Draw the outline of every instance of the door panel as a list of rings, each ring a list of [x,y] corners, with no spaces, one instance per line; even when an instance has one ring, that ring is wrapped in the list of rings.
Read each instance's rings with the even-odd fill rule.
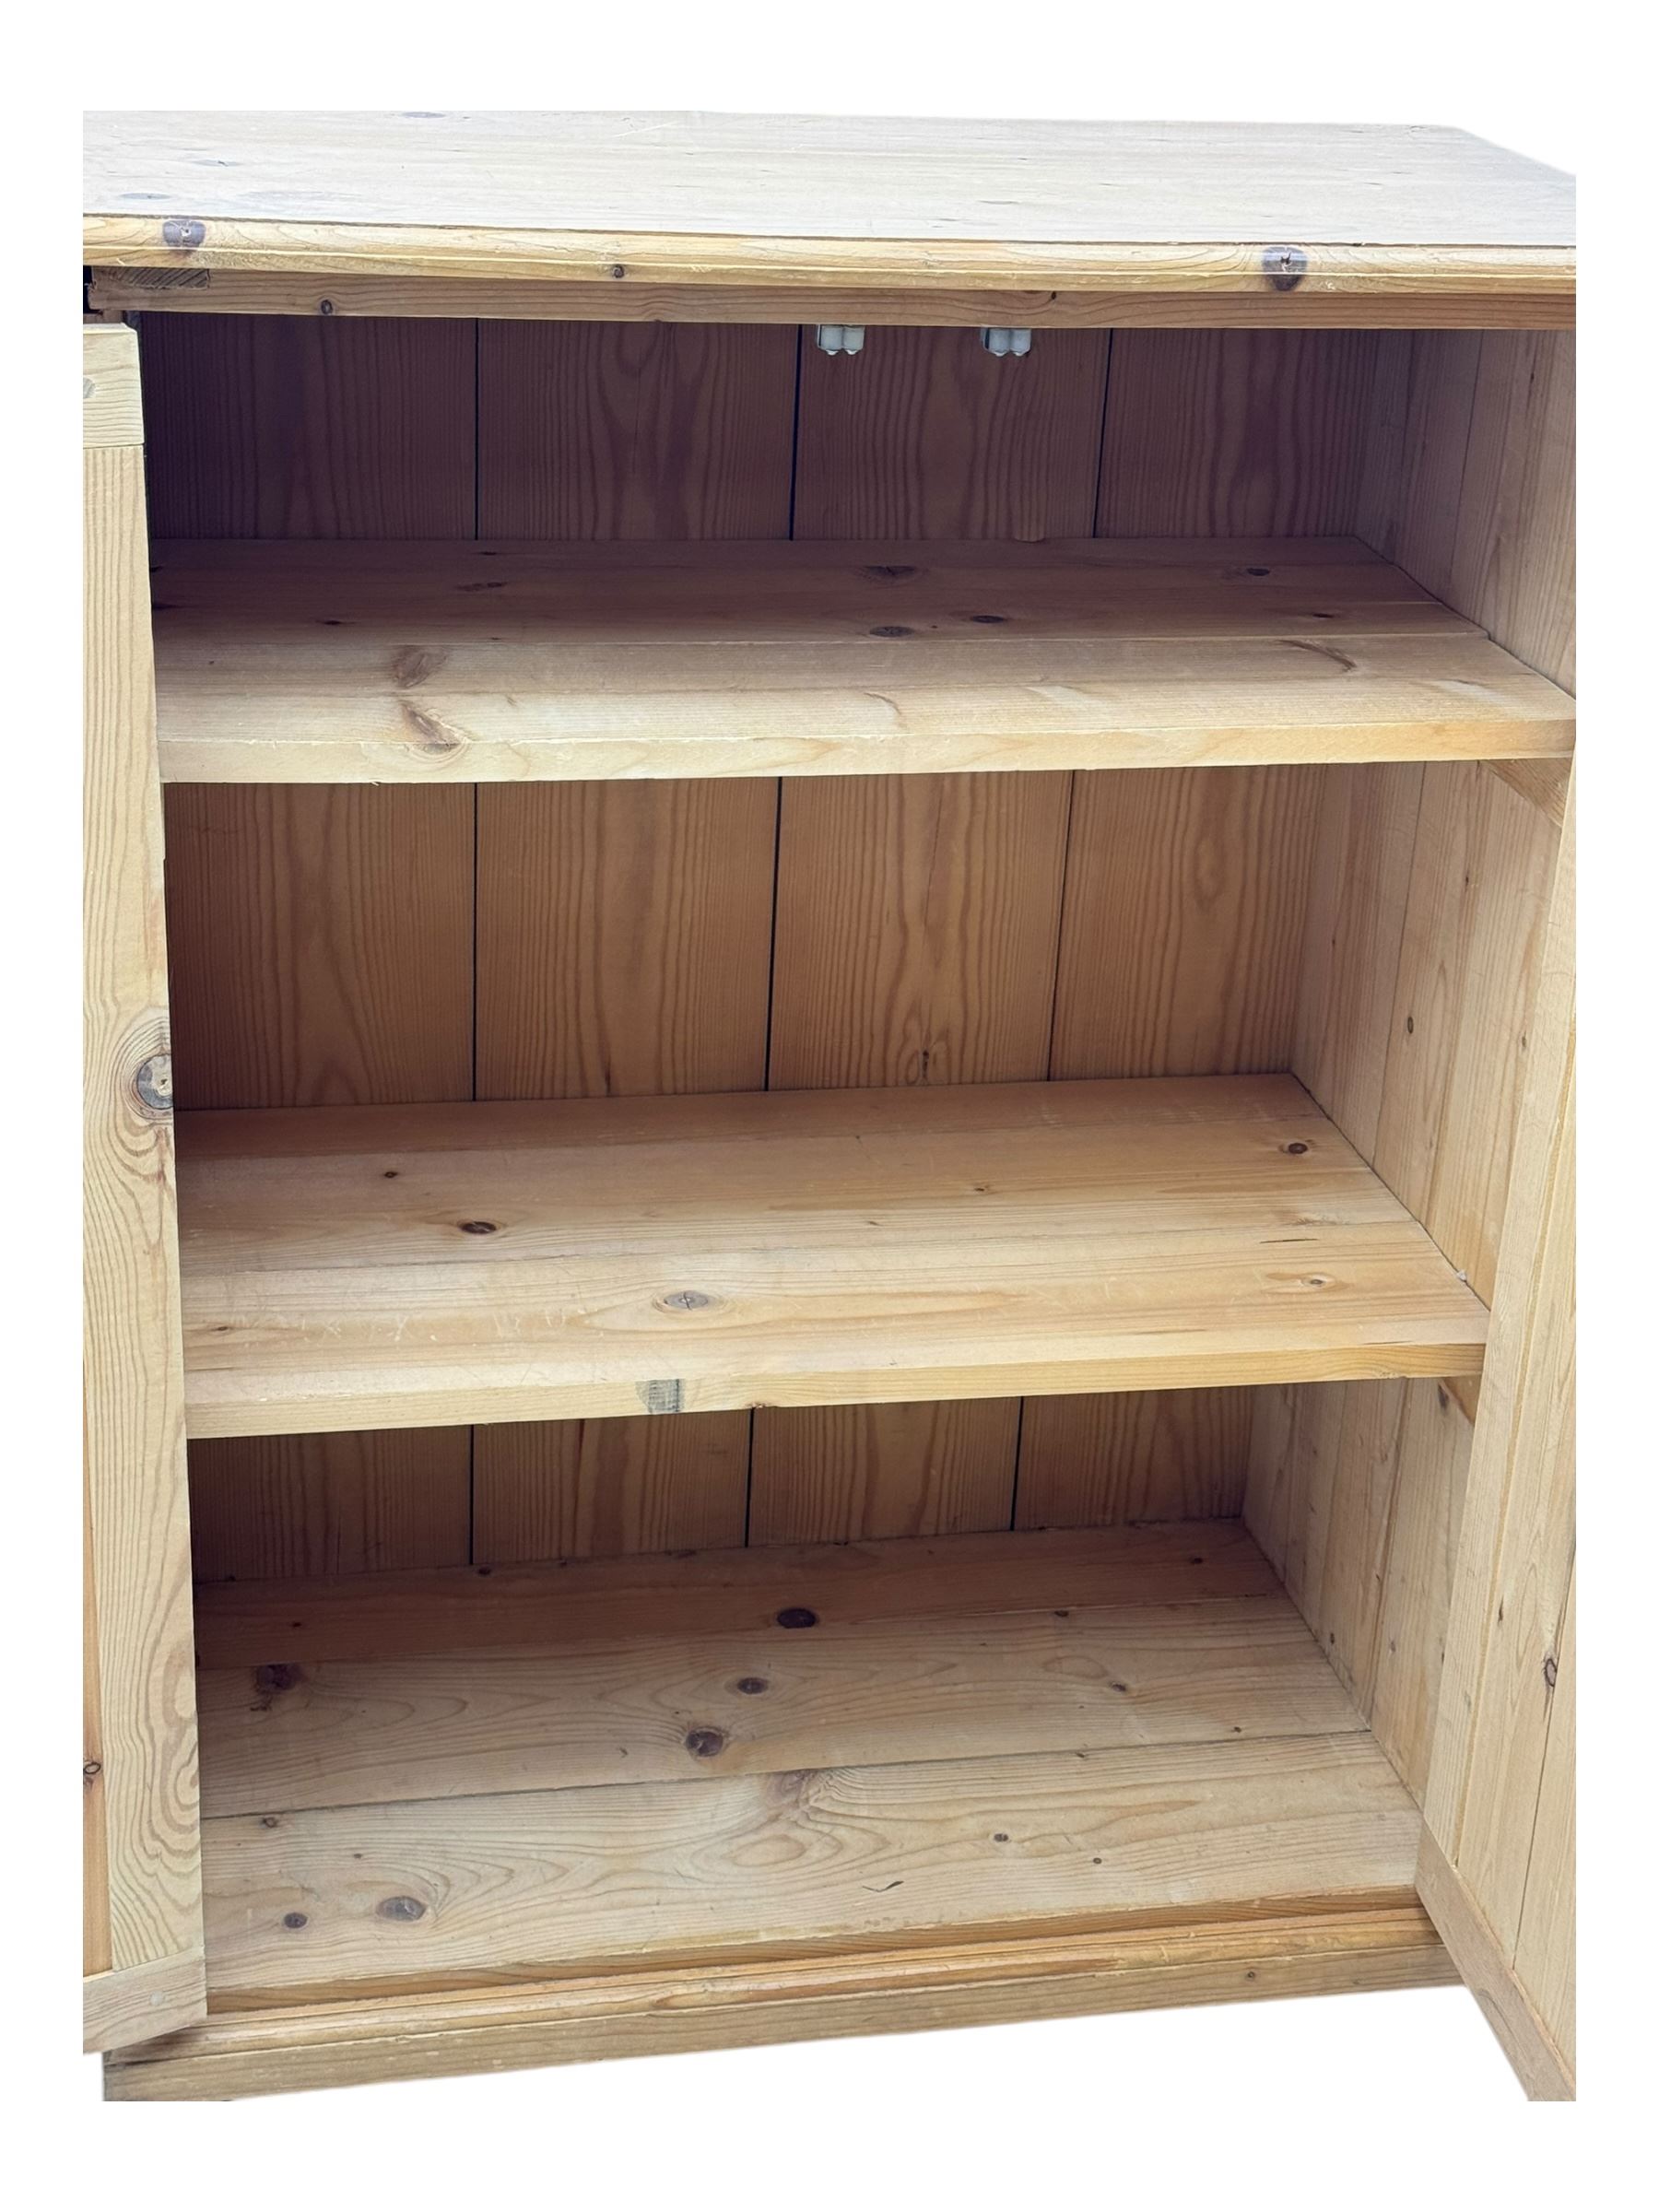
[[[160,790],[157,765],[137,362],[134,333],[119,325],[93,325],[84,331],[86,684],[85,779],[85,1357],[86,1484],[85,2003],[87,2048],[106,2049],[161,2034],[205,2014],[194,1700],[164,927]]]
[[[1570,789],[1536,1001],[1456,1564],[1418,1884],[1426,1906],[1533,2097],[1562,2100],[1573,2095],[1573,1648],[1574,1187],[1573,797]]]

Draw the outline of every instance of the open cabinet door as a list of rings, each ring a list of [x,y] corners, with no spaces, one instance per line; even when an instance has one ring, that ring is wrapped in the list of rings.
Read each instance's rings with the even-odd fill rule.
[[[1573,1683],[1574,1170],[1573,802],[1571,788],[1546,937],[1458,1552],[1418,1878],[1423,1901],[1532,2097],[1560,2100],[1574,2095],[1574,1730]]]
[[[84,1034],[86,1461],[84,2040],[89,2051],[133,2043],[202,2018],[205,2006],[190,1566],[166,975],[161,799],[157,759],[137,353],[132,330],[98,324],[83,332],[86,650]]]

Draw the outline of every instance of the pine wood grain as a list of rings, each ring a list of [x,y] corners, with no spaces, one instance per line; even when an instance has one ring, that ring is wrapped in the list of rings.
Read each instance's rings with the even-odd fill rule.
[[[220,267],[94,266],[88,288],[88,307],[118,318],[128,312],[469,317],[500,320],[798,325],[824,323],[942,327],[1292,329],[1395,331],[1418,328],[1571,329],[1577,310],[1573,294],[1510,290],[1500,296],[1317,292],[1301,286],[1292,294],[1174,291],[899,289],[535,280],[460,276],[386,276],[335,270],[321,275]]]
[[[1289,1077],[998,1086],[191,1116],[183,1156],[182,1216],[188,1419],[202,1436],[845,1402],[849,1404],[1477,1370],[1486,1313],[1414,1222]]]
[[[1423,770],[1416,764],[1382,768],[1335,767],[1323,773],[1289,1065],[1367,1158],[1374,1158],[1383,1105],[1403,937],[1406,931],[1423,787]]]
[[[1051,1070],[1056,1077],[1225,1074],[1279,1068],[1288,1058],[1296,991],[1295,955],[1301,939],[1319,797],[1318,775],[1312,769],[1154,771],[1077,777],[1068,841]]]
[[[1006,1529],[1011,1519],[1015,1456],[1021,1414],[1018,1400],[803,1408],[763,1407],[755,1414],[748,1540],[755,1545],[786,1545]]]
[[[1254,1391],[1171,1391],[1032,1399],[1024,1406],[1013,1525],[1019,1528],[1106,1526],[1143,1520],[1204,1520],[1241,1511]]]
[[[141,326],[143,371],[150,420],[149,478],[152,533],[166,538],[386,539],[467,537],[475,529],[474,406],[476,333],[466,322],[223,316],[189,321],[145,317]]]
[[[1366,434],[1375,340],[1369,333],[1241,333],[1209,329],[1180,332],[1128,332],[1114,338],[1096,525],[1101,535],[1300,536],[1344,533],[1353,527],[1355,486]]]
[[[477,1092],[486,1100],[751,1089],[764,1083],[778,795],[772,780],[736,781],[544,786],[522,793],[485,788],[478,794],[478,854]]]
[[[790,784],[782,794],[769,1076],[774,1089],[1008,1081],[1041,1077],[1047,1064],[1071,779],[1060,774],[967,777],[875,777]]]
[[[457,1428],[198,1441],[190,1449],[191,1506],[194,1574],[201,1581],[270,1579],[465,1564],[469,1557],[469,1439],[466,1430]]]
[[[1277,1587],[1273,1571],[1238,1521],[974,1535],[727,1550],[253,1584],[206,1585],[196,1594],[200,1664],[211,1669],[244,1668],[272,1662],[374,1660],[576,1645],[779,1631],[781,1612],[809,1612],[826,1628],[1095,1605],[1194,1603],[1273,1596]]]
[[[998,359],[985,351],[975,331],[909,328],[882,331],[861,356],[831,358],[808,343],[802,351],[794,535],[800,538],[1036,538],[1088,535],[1093,524],[1090,482],[1098,464],[1110,340],[1106,332],[1053,332],[1024,359]]]
[[[857,117],[494,112],[123,112],[89,119],[83,258],[101,264],[180,265],[158,210],[182,206],[208,220],[189,265],[506,275],[633,283],[1117,287],[1265,293],[1265,248],[1291,239],[1308,253],[1308,289],[1500,293],[1573,290],[1571,180],[1453,130],[1317,124],[1003,122]]]
[[[1571,334],[1423,333],[1389,341],[1394,365],[1374,400],[1370,469],[1377,484],[1367,536],[1441,597],[1482,624],[1507,649],[1570,690],[1574,683],[1574,341]]]
[[[168,794],[168,884],[180,1097],[193,1103],[264,1105],[469,1098],[472,1087],[474,795],[467,792],[268,790],[175,790]],[[154,526],[184,539],[465,539],[475,530],[477,335],[469,323],[309,321],[228,317],[167,330],[142,323],[145,381],[159,430],[149,455]],[[372,1481],[315,1443],[279,1477],[260,1450],[219,1454],[218,1499],[257,1495],[286,1509],[267,1540],[236,1515],[210,1537],[295,1558],[409,1557],[408,1542],[426,1527],[433,1563],[453,1558],[455,1515],[465,1512],[465,1465],[455,1464],[447,1496],[429,1475],[400,1499],[394,1474]],[[347,610],[318,609],[319,634],[334,635]],[[167,586],[159,579],[154,595],[166,623]]]
[[[173,1129],[159,798],[146,590],[142,448],[116,442],[106,394],[135,374],[133,334],[107,325],[83,334],[83,371],[93,433],[84,453],[84,1014],[83,1030],[85,1469],[88,1731],[82,1756],[88,1850],[84,1917],[85,2037],[91,2050],[179,2025],[203,2009],[201,1892]]]
[[[1498,1964],[1535,2012],[1547,1998],[1554,2010],[1543,2022],[1558,2048],[1569,2038],[1571,1893],[1548,1886],[1570,1856],[1571,1778],[1560,1771],[1564,1747],[1550,1750],[1574,1565],[1574,1144],[1575,1129],[1574,870],[1571,801],[1550,909],[1493,1313],[1496,1362],[1480,1399],[1452,1596],[1445,1677],[1426,1803],[1429,1833],[1496,1945]],[[1522,1980],[1518,1959],[1524,1922],[1538,1986]]]
[[[1377,1171],[1421,1220],[1487,1303],[1493,1293],[1521,1087],[1526,1067],[1548,888],[1559,836],[1547,818],[1516,793],[1467,764],[1425,771],[1374,1156]]]
[[[1243,1999],[1438,1985],[1457,1976],[1420,1906],[1402,1905],[1092,1935],[869,1952],[798,1961],[561,1979],[516,1989],[221,2014],[204,2026],[112,2059],[104,2093],[112,2100],[190,2100],[685,2051],[727,2048]]]
[[[421,1658],[205,1672],[199,1684],[206,1818],[610,1785],[676,1782],[723,1791],[735,1776],[774,1776],[839,1767],[1264,1738],[1362,1732],[1360,1715],[1281,1594],[1230,1603],[1089,1606],[831,1630],[582,1646],[501,1657]]]
[[[1045,1072],[1070,777],[1021,773],[1012,777],[864,777],[838,787],[794,784],[782,794],[769,1082],[774,1087],[1034,1079]],[[1083,538],[1090,530],[1111,339],[1106,332],[1053,333],[1026,359],[994,359],[967,329],[884,329],[857,359],[830,359],[810,343],[802,347],[791,536],[962,542],[971,563],[974,541]],[[862,1535],[1006,1524],[1013,1495],[1017,1429],[995,1404],[932,1414],[903,1406],[869,1407],[852,1426],[844,1416],[795,1413],[784,1423],[789,1456],[767,1450],[772,1432],[758,1424],[751,1524],[759,1532]],[[1021,594],[992,589],[992,575],[943,570],[909,542],[859,561],[882,601],[855,624],[890,655],[937,634],[911,602],[944,588],[956,617],[946,633],[987,642],[1020,622]],[[877,677],[874,699],[889,701],[896,667]],[[929,1456],[949,1436],[948,1475]],[[959,686],[949,712],[959,730],[964,697]]]
[[[777,547],[763,541],[632,547],[167,545],[158,548],[158,662],[164,771],[175,781],[443,782],[877,773],[1461,758],[1555,759],[1571,749],[1571,702],[1394,570],[1343,541],[1114,539],[919,545],[900,539]]]
[[[478,330],[478,530],[486,538],[641,540],[781,537],[788,533],[799,332],[794,329],[599,323],[488,323]]]
[[[465,1100],[472,1094],[473,794],[462,790],[178,787],[168,792],[169,915],[179,1102],[187,1107],[246,1107]]]
[[[1214,1917],[1310,1905],[1400,1903],[1408,1896],[1420,1817],[1384,1759],[1360,1733],[1114,1751],[1078,1751],[731,1778],[716,1789],[665,1783],[229,1818],[205,1824],[210,1980],[218,1999],[244,2005],[275,1995],[461,1986],[599,1964],[787,1956],[840,1947]],[[382,1912],[389,1897],[420,1909]]]
[[[478,1566],[627,1556],[740,1545],[744,1542],[749,1473],[750,1416],[735,1411],[659,1420],[643,1418],[563,1423],[500,1423],[474,1431],[473,1558]]]

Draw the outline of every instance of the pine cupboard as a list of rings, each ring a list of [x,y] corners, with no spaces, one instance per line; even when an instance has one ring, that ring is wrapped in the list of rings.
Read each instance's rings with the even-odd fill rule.
[[[1451,130],[646,115],[124,112],[88,119],[86,206],[87,2035],[114,2099],[201,2099],[659,2052],[1462,1980],[1535,2098],[1572,2095],[1572,204],[1568,179]]]

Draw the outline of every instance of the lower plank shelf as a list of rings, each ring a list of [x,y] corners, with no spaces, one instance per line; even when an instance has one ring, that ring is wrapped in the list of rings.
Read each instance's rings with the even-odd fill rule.
[[[1289,1076],[193,1114],[180,1117],[180,1210],[188,1428],[196,1437],[851,1403],[1477,1372],[1488,1315],[1428,1236]]]
[[[1412,1888],[1421,1818],[1264,1559],[1236,1522],[890,1543],[479,1572],[462,1569],[200,1593],[202,1757],[209,2021],[119,2057],[110,2077],[116,2097],[199,2096],[600,2055],[1452,1978]]]

